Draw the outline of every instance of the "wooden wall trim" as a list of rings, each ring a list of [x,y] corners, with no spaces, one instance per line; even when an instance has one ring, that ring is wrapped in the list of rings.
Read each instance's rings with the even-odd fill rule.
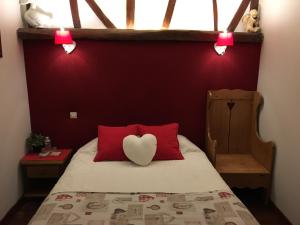
[[[210,31],[181,30],[143,30],[101,29],[69,29],[72,33],[73,39],[106,40],[131,41],[180,41],[203,42],[215,42],[217,39],[218,32]],[[54,39],[54,31],[57,29],[46,29],[24,28],[19,28],[17,32],[19,38],[25,40]],[[235,32],[234,35],[235,43],[243,42],[256,43],[261,43],[263,40],[263,33],[257,33]]]
[[[1,31],[0,34],[0,57],[3,57],[2,53],[2,49],[1,36]]]
[[[70,6],[72,17],[74,28],[81,28],[81,24],[79,14],[78,8],[78,4],[77,0],[70,0],[69,3],[70,1]]]
[[[227,31],[233,32],[236,28],[244,13],[248,6],[250,2],[250,0],[243,0],[240,5],[232,20],[227,29]]]
[[[218,31],[218,13],[217,0],[213,0],[213,9],[214,23],[214,31]]]
[[[127,27],[128,29],[132,29],[134,28],[135,16],[135,0],[127,0],[126,7],[126,21]]]
[[[173,14],[176,3],[176,0],[169,0],[165,15],[163,22],[163,23],[162,27],[168,29],[171,21],[172,19]]]
[[[103,12],[101,9],[94,0],[86,0],[86,1],[91,8],[94,12],[104,25],[108,28],[116,28],[115,26]]]

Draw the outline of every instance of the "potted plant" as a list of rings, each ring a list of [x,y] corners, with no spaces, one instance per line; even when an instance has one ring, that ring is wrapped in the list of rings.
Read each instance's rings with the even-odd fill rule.
[[[26,140],[26,145],[28,149],[32,152],[33,152],[37,153],[41,151],[41,149],[45,146],[44,141],[45,137],[43,135],[39,134],[31,133],[31,134]]]

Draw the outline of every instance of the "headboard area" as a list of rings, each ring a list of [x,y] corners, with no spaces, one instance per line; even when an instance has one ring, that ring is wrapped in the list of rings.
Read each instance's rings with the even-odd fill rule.
[[[208,89],[236,88],[256,91],[261,45],[260,43],[238,43],[227,50],[224,56],[219,56],[215,53],[212,43],[200,42],[150,41],[107,41],[77,40],[77,47],[73,53],[67,55],[60,46],[55,46],[51,40],[24,40],[24,48],[32,130],[50,136],[54,145],[61,147],[72,147],[77,148],[97,136],[97,124],[122,125],[135,123],[156,124],[175,122],[180,123],[180,133],[186,136],[202,148],[204,147],[206,96]],[[69,119],[69,112],[78,112],[78,119]]]

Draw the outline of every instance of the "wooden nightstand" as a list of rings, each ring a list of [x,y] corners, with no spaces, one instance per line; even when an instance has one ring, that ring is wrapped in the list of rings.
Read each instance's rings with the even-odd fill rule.
[[[64,171],[69,162],[72,155],[72,149],[58,149],[54,151],[59,151],[62,153],[58,156],[50,156],[42,157],[35,153],[30,153],[26,155],[21,159],[20,163],[22,167],[23,174],[24,188],[24,197],[46,197],[52,188]]]

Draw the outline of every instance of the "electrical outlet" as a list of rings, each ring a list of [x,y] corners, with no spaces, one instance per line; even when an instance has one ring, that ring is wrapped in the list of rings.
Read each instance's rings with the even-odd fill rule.
[[[78,118],[77,113],[78,112],[70,112],[70,119],[77,119]]]

